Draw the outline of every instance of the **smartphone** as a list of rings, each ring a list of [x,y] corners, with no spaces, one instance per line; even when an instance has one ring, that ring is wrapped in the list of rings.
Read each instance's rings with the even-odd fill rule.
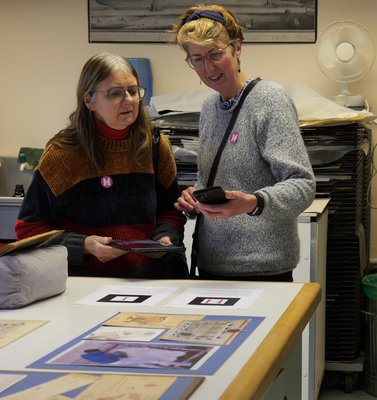
[[[198,202],[210,204],[219,204],[227,202],[229,200],[225,197],[225,193],[222,188],[218,186],[214,186],[214,187],[205,188],[205,189],[198,190],[192,193],[192,195]]]

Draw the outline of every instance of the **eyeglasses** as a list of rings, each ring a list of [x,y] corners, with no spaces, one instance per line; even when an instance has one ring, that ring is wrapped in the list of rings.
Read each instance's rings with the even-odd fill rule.
[[[92,93],[102,92],[106,93],[109,100],[114,104],[118,104],[124,101],[125,98],[127,94],[133,99],[138,99],[138,102],[142,100],[145,94],[145,88],[138,86],[131,86],[126,89],[125,91],[123,88],[119,87],[114,87],[109,89],[105,91],[97,90]]]
[[[209,52],[204,56],[202,55],[198,55],[188,56],[185,60],[192,69],[199,69],[203,68],[206,59],[213,62],[217,62],[222,60],[225,54],[225,51],[227,47],[228,47],[233,43],[229,43],[226,47],[222,48],[218,49],[215,49]]]

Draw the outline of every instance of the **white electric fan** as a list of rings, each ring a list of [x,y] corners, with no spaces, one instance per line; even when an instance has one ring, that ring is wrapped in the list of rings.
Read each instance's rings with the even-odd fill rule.
[[[364,108],[367,103],[362,95],[352,95],[348,88],[348,84],[356,81],[362,78],[369,72],[373,65],[375,59],[376,53],[374,41],[366,28],[359,24],[354,22],[345,20],[336,22],[325,28],[318,38],[317,45],[317,62],[321,70],[329,79],[341,83],[339,94],[335,98],[336,102],[347,107],[356,108]]]

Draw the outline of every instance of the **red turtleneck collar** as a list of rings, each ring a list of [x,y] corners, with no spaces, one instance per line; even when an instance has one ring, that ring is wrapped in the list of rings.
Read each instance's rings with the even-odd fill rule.
[[[122,130],[117,130],[112,128],[108,126],[103,122],[99,120],[96,119],[95,122],[98,133],[103,137],[113,140],[121,140],[126,138],[129,136],[130,126]]]

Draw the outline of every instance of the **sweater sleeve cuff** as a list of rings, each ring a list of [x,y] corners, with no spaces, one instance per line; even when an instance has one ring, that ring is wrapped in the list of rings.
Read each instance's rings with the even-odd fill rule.
[[[169,236],[172,242],[172,244],[177,245],[181,245],[183,241],[183,232],[178,229],[174,226],[169,224],[162,224],[158,226],[157,227],[152,237],[153,240],[157,240],[165,236]]]
[[[73,233],[64,233],[58,237],[53,241],[48,244],[58,244],[62,245],[66,247],[68,252],[68,264],[77,265],[84,264],[84,242],[87,236],[85,235]]]

